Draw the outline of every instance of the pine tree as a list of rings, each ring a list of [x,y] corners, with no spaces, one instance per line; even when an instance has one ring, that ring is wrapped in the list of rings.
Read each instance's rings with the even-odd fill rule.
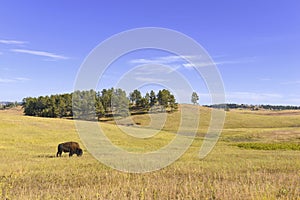
[[[141,92],[139,90],[135,89],[132,93],[130,93],[129,97],[131,102],[133,102],[131,103],[137,107],[141,107],[141,103],[142,97]]]
[[[150,92],[150,97],[149,95],[150,101],[150,105],[151,107],[155,105],[157,102],[156,95],[154,91],[152,89]]]
[[[162,107],[162,110],[161,111],[165,110],[168,106],[169,105],[170,93],[168,90],[164,89],[163,90],[159,90],[158,94],[157,95],[157,100]]]
[[[194,105],[197,104],[198,104],[199,97],[197,93],[195,92],[193,92],[191,97],[191,101]]]
[[[125,117],[129,116],[130,115],[129,108],[129,101],[126,95],[126,92],[121,89],[115,89],[111,98],[112,100],[111,102],[113,110],[113,113],[118,116]]]

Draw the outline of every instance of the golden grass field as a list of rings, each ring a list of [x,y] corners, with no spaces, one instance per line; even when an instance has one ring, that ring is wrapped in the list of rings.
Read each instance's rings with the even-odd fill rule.
[[[0,111],[0,199],[7,199],[267,199],[300,199],[300,111],[256,111],[232,110],[226,113],[227,115],[223,132],[217,144],[213,150],[205,159],[201,160],[197,156],[210,120],[210,109],[182,104],[190,109],[200,109],[200,121],[197,136],[188,151],[179,159],[168,167],[158,171],[141,174],[124,173],[112,169],[102,164],[90,155],[80,140],[73,121],[68,119],[61,119],[43,118],[24,116],[21,108]],[[180,111],[168,115],[167,121],[161,132],[150,139],[137,139],[122,133],[114,123],[109,122],[100,124],[108,137],[117,145],[130,151],[148,151],[157,149],[168,143],[173,137],[179,125]],[[74,156],[70,158],[65,154],[60,158],[55,157],[58,144],[66,141],[78,141],[85,152],[82,157]],[[147,127],[150,119],[148,115],[135,115],[132,119],[143,127]],[[249,147],[249,143],[254,145]]]

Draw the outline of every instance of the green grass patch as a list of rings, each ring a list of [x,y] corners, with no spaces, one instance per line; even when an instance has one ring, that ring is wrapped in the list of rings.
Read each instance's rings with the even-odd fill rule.
[[[234,145],[239,146],[237,147],[247,149],[260,150],[293,150],[300,151],[300,144],[296,143],[239,143]]]

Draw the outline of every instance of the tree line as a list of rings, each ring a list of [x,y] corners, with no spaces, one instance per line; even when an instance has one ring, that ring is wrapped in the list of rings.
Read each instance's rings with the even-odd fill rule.
[[[49,96],[31,97],[24,98],[22,103],[25,115],[32,116],[60,118],[65,117],[72,117],[89,120],[93,120],[105,117],[117,116],[124,117],[128,116],[133,113],[146,112],[155,112],[174,111],[178,109],[178,105],[174,96],[166,89],[159,90],[157,94],[152,90],[148,94],[148,92],[143,96],[141,92],[136,89],[127,96],[126,92],[120,88],[118,89],[111,88],[109,89],[104,89],[101,91],[90,90],[84,91],[76,91],[72,93],[58,94]]]
[[[11,108],[16,107],[20,105],[22,105],[22,103],[16,101],[14,102],[0,102],[0,110],[10,109]]]
[[[226,104],[222,104],[208,105],[203,105],[206,107],[216,108],[227,109],[242,109],[257,110],[261,109],[270,110],[300,110],[300,106],[294,106],[286,105],[288,106],[282,105],[259,105],[245,104],[241,104],[230,103]]]

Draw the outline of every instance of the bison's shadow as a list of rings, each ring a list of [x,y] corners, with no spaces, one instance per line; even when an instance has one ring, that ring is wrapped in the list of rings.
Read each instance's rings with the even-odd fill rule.
[[[64,157],[69,158],[69,155],[67,154],[65,154],[60,157],[56,157],[56,155],[49,155],[51,154],[48,155],[43,154],[35,156],[38,158],[53,158],[51,159],[56,158],[60,158]],[[72,156],[75,157],[79,157],[77,156]]]
[[[43,155],[39,155],[36,157],[41,158],[56,158],[56,155],[49,155],[41,154]]]

